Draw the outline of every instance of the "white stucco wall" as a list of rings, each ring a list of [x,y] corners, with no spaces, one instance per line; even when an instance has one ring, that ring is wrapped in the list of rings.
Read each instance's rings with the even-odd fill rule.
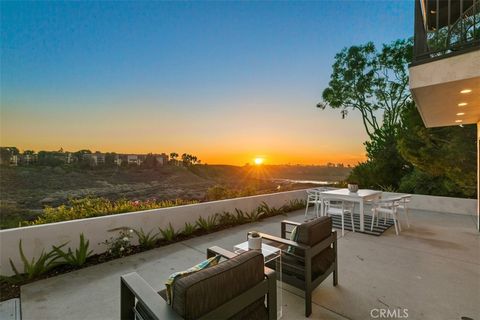
[[[68,241],[73,248],[78,246],[79,234],[83,233],[90,242],[90,246],[96,254],[106,251],[106,247],[98,243],[118,234],[117,232],[108,232],[108,230],[125,226],[136,229],[142,228],[147,232],[153,229],[158,233],[158,228],[166,228],[170,222],[175,230],[183,230],[185,222],[193,223],[200,217],[205,217],[224,212],[234,212],[236,208],[245,211],[250,211],[259,207],[263,201],[270,206],[278,208],[294,199],[305,199],[305,190],[299,190],[263,195],[216,201],[168,208],[157,209],[84,219],[10,229],[0,231],[0,275],[11,275],[12,271],[9,262],[10,257],[18,268],[21,267],[18,244],[21,238],[25,255],[29,258],[33,256],[38,257],[43,249],[50,250],[52,245],[59,245]]]
[[[43,249],[50,249],[52,245],[58,245],[68,241],[73,248],[78,247],[79,234],[83,233],[90,242],[90,246],[96,254],[106,251],[105,246],[98,244],[117,234],[107,231],[119,227],[128,227],[138,229],[142,228],[147,232],[153,229],[157,231],[158,227],[165,228],[170,222],[176,231],[183,229],[185,222],[193,223],[200,217],[205,217],[223,212],[234,212],[236,208],[245,211],[250,211],[258,207],[262,202],[266,202],[270,207],[279,207],[295,199],[306,199],[305,190],[292,191],[202,203],[190,205],[128,213],[85,219],[75,220],[49,224],[2,230],[0,230],[0,275],[13,275],[9,263],[10,257],[16,265],[21,268],[18,246],[19,240],[22,239],[24,251],[28,258],[38,257]],[[411,209],[432,211],[444,213],[476,215],[477,201],[473,199],[464,199],[418,195],[414,195],[410,205]]]

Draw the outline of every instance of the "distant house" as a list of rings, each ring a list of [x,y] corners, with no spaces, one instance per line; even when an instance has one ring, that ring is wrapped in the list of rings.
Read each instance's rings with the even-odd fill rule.
[[[70,152],[66,152],[68,153],[65,153],[65,163],[67,164],[71,164],[73,163],[77,160],[74,154]]]
[[[157,162],[157,165],[163,166],[168,164],[169,158],[169,156],[167,154],[163,153],[159,155],[154,156]]]
[[[141,158],[137,155],[127,155],[127,164],[130,165],[140,165],[142,162]]]
[[[15,155],[11,155],[10,160],[10,165],[15,166],[17,166],[19,164],[19,160],[20,160],[18,155],[14,154]]]
[[[124,162],[122,155],[117,155],[119,154],[115,155],[114,162],[115,165],[120,166],[122,165],[122,162]]]
[[[92,155],[92,159],[95,165],[104,165],[105,163],[105,154],[103,153],[97,152],[93,154]]]
[[[36,154],[27,153],[26,155],[24,152],[24,154],[20,156],[19,163],[21,163],[23,165],[29,165],[34,163],[37,162],[38,158],[38,155]]]

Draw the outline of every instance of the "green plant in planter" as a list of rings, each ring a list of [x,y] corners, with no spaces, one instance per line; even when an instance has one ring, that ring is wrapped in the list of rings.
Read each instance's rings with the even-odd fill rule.
[[[158,239],[158,234],[160,233],[156,233],[152,234],[153,230],[151,230],[147,233],[144,232],[143,228],[140,228],[140,230],[137,230],[133,229],[133,231],[137,237],[140,247],[148,249],[155,247],[156,244]]]
[[[281,208],[270,207],[267,203],[263,202],[262,202],[258,209],[259,211],[263,212],[264,216],[267,217],[274,216],[283,213],[283,209]]]
[[[235,208],[236,215],[235,216],[235,223],[239,224],[243,224],[243,223],[247,222],[247,220],[245,216],[245,212],[237,208]]]
[[[196,222],[198,228],[203,230],[208,231],[212,230],[217,224],[217,217],[216,215],[212,215],[206,218],[200,217]]]
[[[249,232],[249,235],[253,238],[259,238],[260,236],[260,234],[256,231],[253,231]]]
[[[177,235],[177,234],[170,222],[168,226],[168,227],[164,229],[159,228],[159,230],[164,240],[168,241],[169,242],[174,240]]]
[[[188,236],[192,235],[196,230],[197,229],[196,225],[186,222],[185,221],[185,226],[182,232],[183,235]]]
[[[306,200],[294,199],[295,200],[290,200],[286,205],[282,207],[282,211],[285,212],[296,211],[294,210],[304,209],[306,205]]]
[[[133,230],[126,227],[122,227],[109,230],[107,231],[119,231],[119,234],[115,237],[111,237],[100,244],[106,245],[108,248],[107,253],[114,257],[121,257],[125,255],[128,251],[131,246],[131,242]]]
[[[218,224],[224,226],[231,225],[236,223],[236,217],[232,214],[228,212],[225,212],[221,213],[216,213]]]
[[[57,265],[58,265],[57,260],[61,257],[56,254],[57,253],[53,250],[49,252],[42,251],[38,259],[32,258],[31,260],[27,259],[24,253],[22,245],[22,240],[19,241],[19,250],[21,259],[23,263],[24,267],[23,273],[19,272],[15,265],[11,259],[9,259],[12,269],[18,277],[26,276],[27,279],[33,279],[40,275],[45,273]],[[58,247],[60,248],[66,245],[66,243]]]
[[[250,212],[244,212],[244,216],[247,222],[255,222],[261,219],[261,218],[264,214],[264,212],[257,208],[258,209],[253,210],[249,213]]]
[[[79,247],[73,252],[70,247],[66,252],[61,249],[62,246],[58,247],[56,246],[52,246],[53,251],[61,258],[63,259],[63,263],[73,266],[77,266],[77,267],[81,266],[85,263],[87,259],[93,252],[93,250],[89,250],[89,241],[87,240],[85,241],[84,233],[80,233],[80,240]]]

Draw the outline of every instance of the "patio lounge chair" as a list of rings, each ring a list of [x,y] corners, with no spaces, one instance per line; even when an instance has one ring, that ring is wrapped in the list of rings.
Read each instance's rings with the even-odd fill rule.
[[[216,265],[176,280],[173,288],[174,292],[173,306],[168,305],[165,299],[165,290],[157,292],[142,278],[135,272],[121,276],[121,320],[143,319],[141,320],[193,319],[276,319],[276,284],[275,271],[264,267],[264,259],[260,252],[250,251],[237,255],[228,251],[217,248],[216,252],[228,259]],[[267,306],[265,306],[265,296],[267,296]]]
[[[325,216],[304,223],[300,223],[288,221],[281,221],[281,238],[263,233],[260,234],[266,242],[271,242],[274,246],[282,248],[282,281],[302,290],[305,292],[305,317],[310,316],[312,311],[312,291],[326,278],[333,272],[333,283],[335,287],[338,282],[337,255],[337,232],[332,230],[332,218]],[[297,227],[296,234],[296,241],[288,240],[287,235],[292,232],[286,228],[290,228]],[[268,267],[275,268],[275,264],[266,263]]]

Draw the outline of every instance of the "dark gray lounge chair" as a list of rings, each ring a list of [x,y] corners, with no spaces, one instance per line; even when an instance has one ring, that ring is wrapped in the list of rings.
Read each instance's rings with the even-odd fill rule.
[[[331,217],[321,217],[304,223],[300,223],[288,221],[281,221],[281,238],[263,233],[261,235],[266,243],[271,242],[274,246],[282,248],[282,281],[288,284],[305,291],[305,317],[310,316],[312,311],[312,291],[326,278],[333,272],[333,283],[335,287],[338,282],[337,255],[337,232],[332,230],[332,221]],[[288,240],[287,236],[296,225],[297,227],[297,241]],[[275,263],[267,263],[268,267],[272,268],[276,267]]]
[[[173,306],[168,305],[165,300],[165,290],[157,292],[142,278],[136,273],[130,273],[121,277],[121,320],[141,319],[145,320],[194,319],[276,319],[276,282],[275,271],[264,266],[264,259],[260,252],[250,251],[237,255],[221,248],[213,247],[208,250],[209,257],[214,252],[228,259],[219,264],[178,279],[173,287],[174,293]],[[267,306],[265,306],[265,297],[267,297]]]

